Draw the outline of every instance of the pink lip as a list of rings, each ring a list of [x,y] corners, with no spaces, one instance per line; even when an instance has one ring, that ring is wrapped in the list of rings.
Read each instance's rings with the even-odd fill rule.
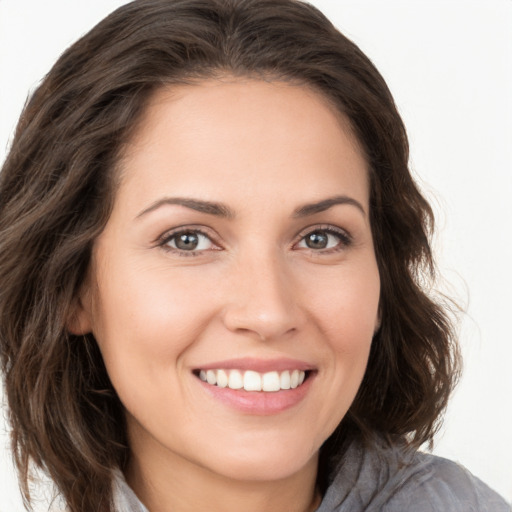
[[[210,397],[229,407],[245,414],[265,416],[278,414],[299,404],[307,395],[317,374],[314,367],[310,364],[298,360],[282,358],[278,359],[264,360],[253,358],[241,358],[215,362],[199,367],[203,370],[216,369],[236,369],[244,371],[250,370],[262,373],[270,371],[281,371],[297,369],[310,372],[303,384],[294,389],[284,390],[273,392],[258,392],[223,388],[204,382],[197,377],[197,382]]]
[[[262,373],[273,371],[283,372],[282,371],[297,369],[305,371],[310,370],[315,370],[314,366],[303,361],[288,358],[268,359],[269,360],[253,358],[239,358],[237,359],[233,359],[213,362],[197,368],[203,370],[226,369],[238,369],[243,371],[250,370]]]

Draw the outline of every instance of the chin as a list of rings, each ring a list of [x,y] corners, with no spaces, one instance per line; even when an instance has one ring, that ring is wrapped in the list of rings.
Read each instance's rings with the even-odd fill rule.
[[[308,444],[306,441],[296,442],[280,439],[255,440],[251,443],[247,438],[243,444],[234,443],[215,454],[207,453],[202,463],[213,472],[230,479],[256,482],[284,480],[303,471],[316,471],[318,456],[318,448],[314,447],[307,449]]]

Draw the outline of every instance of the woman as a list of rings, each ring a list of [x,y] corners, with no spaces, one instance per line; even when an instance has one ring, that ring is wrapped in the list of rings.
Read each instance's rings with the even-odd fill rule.
[[[415,510],[508,510],[506,503],[483,484],[453,464],[414,451],[432,439],[458,373],[458,356],[446,310],[426,294],[425,283],[434,276],[429,243],[433,214],[409,175],[406,133],[384,81],[366,57],[314,8],[296,1],[154,0],[131,2],[107,18],[63,55],[26,107],[0,178],[0,301],[2,356],[17,465],[27,499],[30,461],[48,471],[71,511],[256,510],[306,511]]]

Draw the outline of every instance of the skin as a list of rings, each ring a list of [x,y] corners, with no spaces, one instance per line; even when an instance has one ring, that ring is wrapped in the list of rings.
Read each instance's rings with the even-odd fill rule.
[[[121,180],[111,218],[95,244],[89,282],[84,288],[72,330],[77,333],[93,332],[102,352],[110,378],[125,407],[132,458],[125,477],[150,511],[308,511],[319,505],[315,487],[319,448],[345,415],[358,390],[366,368],[372,338],[378,326],[380,283],[369,220],[369,190],[367,164],[345,120],[318,94],[300,85],[229,78],[160,90],[152,100],[121,161]],[[296,405],[274,414],[251,414],[213,398],[193,371],[210,363],[239,357],[267,360],[285,357],[307,362],[314,370],[305,395]],[[220,203],[231,212],[228,217],[199,211],[185,205],[157,203],[169,196]],[[184,227],[203,230],[198,251],[178,250],[171,231]],[[298,211],[303,206],[336,197],[350,198],[342,204],[324,205],[323,211]],[[326,248],[308,247],[305,236],[313,232],[328,238]]]

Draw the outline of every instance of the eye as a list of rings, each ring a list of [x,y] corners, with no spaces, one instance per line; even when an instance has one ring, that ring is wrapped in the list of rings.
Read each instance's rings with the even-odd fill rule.
[[[171,250],[187,252],[193,253],[193,252],[210,250],[216,247],[208,235],[205,234],[198,230],[186,229],[188,230],[183,230],[166,235],[161,241],[160,245]]]
[[[339,231],[333,228],[322,228],[313,230],[304,235],[296,247],[310,249],[316,251],[326,251],[340,249],[346,247],[350,244],[351,240],[349,235],[341,230]]]

